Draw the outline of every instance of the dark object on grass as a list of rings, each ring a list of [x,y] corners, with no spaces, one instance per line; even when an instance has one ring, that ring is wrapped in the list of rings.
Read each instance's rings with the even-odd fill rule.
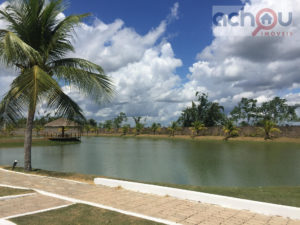
[[[17,165],[18,161],[19,160],[15,160],[13,164],[12,170],[14,170]]]

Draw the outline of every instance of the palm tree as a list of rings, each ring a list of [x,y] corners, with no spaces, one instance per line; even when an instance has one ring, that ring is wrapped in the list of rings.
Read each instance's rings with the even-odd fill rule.
[[[191,124],[194,126],[191,128],[194,135],[195,132],[197,136],[201,134],[199,133],[204,130],[208,130],[207,129],[204,124],[199,121],[197,121]]]
[[[127,135],[130,129],[130,125],[128,124],[124,124],[126,125],[123,125],[121,130],[122,132],[122,136],[123,136]]]
[[[43,126],[39,125],[36,125],[34,129],[35,129],[36,133],[36,136],[40,136],[40,132],[43,130]]]
[[[142,117],[138,116],[140,117],[133,117],[135,124],[135,133],[136,137],[138,135],[140,135],[143,130],[145,126],[141,121]]]
[[[239,136],[239,130],[234,124],[232,120],[227,120],[223,128],[223,130],[226,136],[225,138],[226,142],[229,138],[231,138]]]
[[[280,129],[275,127],[276,125],[277,124],[270,120],[264,120],[263,123],[263,128],[259,128],[259,130],[263,132],[265,136],[265,140],[273,139],[272,138],[272,134],[275,133],[279,133],[281,132]]]
[[[161,124],[157,123],[153,123],[151,126],[151,130],[155,136],[157,131],[158,133],[161,127]]]
[[[178,123],[176,122],[172,122],[170,127],[168,127],[169,132],[170,130],[171,136],[175,136],[175,133],[178,129]]]
[[[110,99],[113,93],[113,86],[111,81],[105,74],[101,67],[93,63],[83,59],[73,58],[66,58],[66,55],[74,50],[71,40],[74,29],[89,14],[79,15],[73,15],[60,19],[60,15],[66,7],[63,3],[63,0],[11,0],[3,10],[0,10],[0,19],[7,24],[7,29],[0,30],[0,60],[8,66],[17,69],[18,75],[10,85],[10,89],[0,103],[0,121],[16,122],[20,118],[27,112],[27,119],[24,148],[25,150],[25,170],[31,170],[31,152],[33,123],[37,106],[42,103],[46,103],[47,108],[55,110],[56,116],[63,117],[83,122],[84,118],[81,108],[67,95],[61,89],[60,84],[76,86],[81,92],[93,97],[92,99],[99,103]]]

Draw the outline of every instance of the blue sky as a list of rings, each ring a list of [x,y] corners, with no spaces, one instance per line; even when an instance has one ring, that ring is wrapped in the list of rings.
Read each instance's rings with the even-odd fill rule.
[[[185,1],[167,0],[113,0],[89,1],[86,5],[84,1],[76,0],[72,0],[69,8],[66,12],[67,14],[80,13],[78,14],[89,12],[94,16],[106,23],[111,23],[118,18],[123,20],[126,24],[126,26],[133,28],[140,34],[144,35],[152,28],[156,27],[164,19],[169,12],[171,7],[177,2],[179,3],[180,7],[178,20],[172,22],[169,26],[165,36],[172,45],[175,55],[183,61],[183,66],[176,69],[179,74],[184,80],[189,68],[196,60],[196,55],[204,48],[210,44],[213,38],[212,33],[212,7],[215,5],[240,5],[242,4],[240,0],[189,0]]]

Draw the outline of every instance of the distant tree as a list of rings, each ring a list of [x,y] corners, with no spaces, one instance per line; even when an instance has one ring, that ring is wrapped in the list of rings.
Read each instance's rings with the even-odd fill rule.
[[[105,130],[105,131],[110,132],[112,131],[113,125],[113,121],[111,120],[107,120],[106,122],[105,120],[103,127]]]
[[[135,133],[136,135],[140,135],[143,130],[145,126],[141,121],[142,117],[138,116],[140,117],[133,117],[135,124]]]
[[[224,112],[224,107],[215,102],[210,102],[208,99],[208,95],[206,94],[197,92],[196,95],[198,104],[193,101],[191,107],[186,107],[188,108],[184,109],[181,115],[178,120],[179,124],[180,124],[184,127],[192,127],[194,122],[198,121],[202,123],[207,127],[209,127],[219,125],[223,123],[225,117]]]
[[[168,127],[168,129],[170,132],[170,133],[171,136],[175,136],[175,132],[179,129],[178,123],[174,121],[175,122],[170,123],[172,124]]]
[[[193,135],[195,135],[199,136],[201,131],[206,130],[207,130],[207,129],[204,124],[199,121],[196,121],[192,123],[193,127],[191,127],[191,129],[193,133]]]
[[[262,123],[263,123],[263,127],[257,128],[264,133],[265,139],[265,140],[272,139],[273,136],[271,136],[275,133],[279,133],[281,132],[279,128],[276,128],[276,123],[270,120],[263,120]]]
[[[11,136],[14,134],[15,127],[14,124],[10,123],[8,123],[4,125],[4,129],[3,130],[6,135]]]
[[[235,137],[239,136],[239,130],[234,124],[232,120],[228,119],[225,123],[224,128],[223,126],[223,130],[225,134],[225,140],[229,140],[227,139]]]
[[[121,112],[113,121],[113,125],[115,129],[119,129],[124,121],[126,122],[127,121],[127,117],[125,113]]]
[[[89,119],[87,122],[87,124],[91,126],[92,127],[97,127],[97,122],[93,119]]]
[[[124,136],[128,134],[130,129],[130,125],[128,124],[126,124],[122,126],[122,135],[124,135]]]
[[[34,130],[36,131],[36,135],[39,136],[40,136],[40,132],[44,129],[43,126],[39,125],[35,125]]]
[[[251,120],[255,120],[257,116],[258,110],[257,104],[257,100],[253,99],[243,98],[242,99],[238,104],[238,106],[235,106],[233,110],[232,110],[230,114],[232,119],[236,122],[239,122],[245,126],[250,124]]]
[[[226,116],[225,117],[224,111],[224,107],[219,105],[219,103],[213,102],[215,103],[210,103],[206,113],[206,116],[204,122],[205,126],[210,127],[214,126],[221,125],[223,124]]]
[[[152,123],[151,127],[151,131],[152,131],[155,136],[156,134],[156,133],[160,131],[161,127],[161,124],[159,123]]]
[[[86,123],[84,126],[84,130],[87,134],[88,135],[89,135],[89,131],[90,132],[92,128],[90,124]]]
[[[268,120],[272,121],[276,124],[283,122],[296,120],[297,116],[296,112],[297,106],[289,106],[286,99],[282,99],[278,97],[276,97],[270,101],[266,102],[264,102],[258,110],[258,117],[265,121],[269,121]]]
[[[104,128],[104,123],[100,123],[102,122],[98,123],[98,128],[100,129]]]

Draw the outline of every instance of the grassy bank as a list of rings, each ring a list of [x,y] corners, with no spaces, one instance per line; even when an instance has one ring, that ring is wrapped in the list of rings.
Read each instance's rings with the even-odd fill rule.
[[[43,213],[36,214],[28,216],[21,217],[10,220],[19,225],[26,225],[30,224],[39,225],[65,225],[69,224],[71,225],[90,224],[113,225],[111,224],[134,225],[159,225],[160,223],[144,220],[139,218],[133,217],[110,211],[81,204],[77,204],[64,208]]]
[[[31,193],[34,191],[28,190],[14,189],[12,188],[0,187],[0,197],[7,196],[15,195],[19,195],[24,194]]]
[[[6,148],[23,147],[24,145],[24,138],[19,137],[17,138],[4,137],[0,138],[0,147],[2,148]],[[34,138],[32,144],[34,146],[51,146],[64,145],[75,144],[78,142],[57,142],[51,141],[47,139],[41,138]]]
[[[224,141],[224,137],[222,136],[202,136],[192,137],[188,135],[178,135],[174,136],[164,135],[158,135],[144,134],[136,136],[137,135],[126,135],[124,136],[120,134],[92,134],[88,135],[83,135],[86,137],[112,137],[133,138],[143,138],[164,139],[175,139],[184,140],[205,141]],[[264,140],[264,138],[260,137],[235,137],[237,138],[232,138],[227,141],[232,142],[260,142],[267,143],[265,142],[283,143],[299,143],[300,145],[300,138],[291,138],[285,137],[277,138],[270,140]]]
[[[186,185],[182,185],[159,183],[146,183],[151,184],[182,189],[213,194],[233,197],[252,200],[265,202],[296,207],[300,207],[300,186],[291,187],[285,186],[287,187],[207,187]],[[87,175],[74,173],[70,173],[56,172],[36,169],[29,173],[34,174],[48,176],[74,180],[81,181],[93,184],[94,178],[98,177],[99,178],[104,176],[91,175]],[[16,168],[16,171],[24,172],[23,168]],[[10,167],[3,167],[6,169],[10,169]]]

